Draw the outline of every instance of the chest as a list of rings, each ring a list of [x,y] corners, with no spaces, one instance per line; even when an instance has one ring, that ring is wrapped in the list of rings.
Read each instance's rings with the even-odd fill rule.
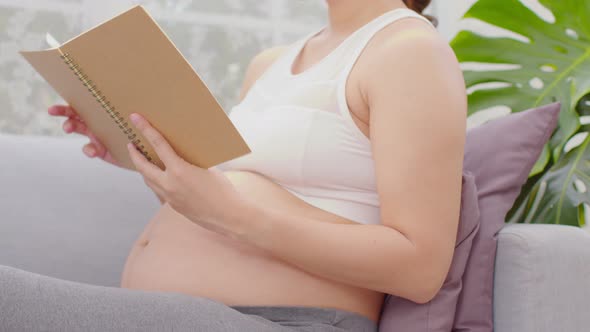
[[[275,63],[251,88],[243,100],[230,111],[229,117],[252,150],[251,154],[230,161],[223,166],[227,169],[234,169],[254,171],[269,177],[280,184],[297,188],[309,195],[314,188],[346,190],[375,192],[374,166],[369,135],[369,111],[364,102],[359,88],[361,73],[356,67],[345,78],[341,74],[343,65],[339,57],[332,56],[301,75],[292,73],[292,58],[287,55]]]
[[[307,191],[314,187],[331,188],[351,188],[371,191],[375,189],[374,166],[369,142],[361,140],[358,135],[363,135],[359,128],[350,128],[355,124],[343,116],[343,109],[341,92],[344,87],[336,80],[325,80],[309,81],[268,79],[257,82],[251,89],[241,103],[232,109],[229,115],[231,120],[252,150],[251,154],[232,160],[222,165],[226,169],[236,169],[254,171],[269,177],[279,183]]]
[[[369,127],[370,112],[363,89],[363,77],[366,70],[366,58],[370,58],[372,49],[367,47],[351,69],[346,80],[345,90],[346,104],[353,120],[356,125],[366,137],[369,137],[370,125]],[[326,59],[330,59],[331,53],[335,53],[342,41],[325,39],[317,40],[311,39],[305,46],[299,54],[295,55],[290,63],[286,63],[285,66],[292,74],[300,75],[306,71],[312,71],[320,66],[325,65]],[[310,94],[316,93],[317,94],[323,93],[322,89],[314,91],[301,91]],[[336,66],[342,66],[341,63]]]

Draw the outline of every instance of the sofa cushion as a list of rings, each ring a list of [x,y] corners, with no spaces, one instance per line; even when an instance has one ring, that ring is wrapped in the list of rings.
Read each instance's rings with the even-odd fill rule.
[[[380,324],[380,331],[386,332],[409,331],[423,332],[474,331],[493,331],[492,310],[493,276],[496,247],[496,234],[504,224],[504,217],[512,206],[542,150],[556,126],[560,108],[559,102],[546,106],[519,112],[491,121],[467,131],[463,174],[462,205],[456,247],[448,275],[439,293],[429,303],[419,304],[389,294],[385,299]],[[479,215],[478,222],[473,225],[473,210],[477,206]],[[470,184],[469,176],[474,176],[474,185]]]
[[[473,246],[463,276],[463,286],[457,306],[453,331],[488,332],[493,331],[493,287],[494,265],[497,246],[496,236],[505,224],[505,216],[513,205],[527,179],[530,172],[557,125],[561,104],[553,103],[541,107],[515,113],[490,121],[468,131],[465,150],[464,168],[471,171],[475,176],[480,212],[480,228],[473,241]]]
[[[116,167],[97,159],[90,159],[83,154],[82,147],[89,139],[82,137],[50,137],[0,134],[0,212],[0,265],[6,265],[52,277],[104,286],[119,286],[125,260],[134,242],[160,206],[158,199],[145,184],[141,176],[136,172]]]
[[[590,233],[573,226],[546,224],[507,224],[498,234],[498,245],[494,276],[494,332],[531,332],[586,331],[590,330],[590,315],[584,313],[590,306],[590,246]]]

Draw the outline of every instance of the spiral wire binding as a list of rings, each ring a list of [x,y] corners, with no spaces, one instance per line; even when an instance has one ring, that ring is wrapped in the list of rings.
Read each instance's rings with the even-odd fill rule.
[[[132,128],[125,119],[116,110],[97,87],[92,80],[89,80],[87,75],[81,70],[79,65],[74,61],[68,53],[64,53],[59,49],[60,56],[68,66],[88,90],[107,113],[114,121],[128,138],[150,162],[153,160],[147,151],[144,150],[145,146],[141,142],[136,133],[134,133]]]

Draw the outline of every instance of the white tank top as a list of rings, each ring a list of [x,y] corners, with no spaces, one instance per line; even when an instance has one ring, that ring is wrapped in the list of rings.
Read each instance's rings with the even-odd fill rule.
[[[294,61],[309,39],[321,31],[311,33],[288,47],[252,86],[242,101],[230,110],[229,117],[252,150],[250,154],[217,165],[220,170],[246,170],[264,175],[307,203],[345,218],[364,224],[380,224],[380,205],[376,185],[375,171],[370,141],[356,125],[351,116],[345,95],[345,82],[355,62],[369,41],[377,32],[396,20],[406,17],[418,17],[434,27],[428,19],[407,8],[399,8],[385,13],[366,24],[351,34],[335,49],[320,61],[301,73],[294,75],[291,70]]]

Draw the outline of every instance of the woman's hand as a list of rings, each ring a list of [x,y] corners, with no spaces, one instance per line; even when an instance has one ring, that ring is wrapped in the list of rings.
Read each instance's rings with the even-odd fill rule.
[[[172,208],[193,222],[207,229],[236,239],[240,231],[245,225],[238,225],[239,216],[244,212],[247,206],[244,198],[222,172],[214,167],[206,169],[193,165],[187,162],[177,154],[166,140],[147,120],[137,113],[130,114],[130,120],[146,139],[153,148],[165,166],[165,171],[148,161],[136,148],[131,142],[127,145],[131,159],[147,185],[159,196],[163,198]]]
[[[55,116],[64,116],[68,118],[62,125],[64,132],[68,133],[75,133],[87,136],[91,141],[83,146],[83,151],[88,157],[92,158],[97,157],[116,166],[123,167],[112,156],[106,148],[88,128],[86,124],[79,116],[76,110],[74,110],[70,105],[54,105],[48,108],[48,114]]]

